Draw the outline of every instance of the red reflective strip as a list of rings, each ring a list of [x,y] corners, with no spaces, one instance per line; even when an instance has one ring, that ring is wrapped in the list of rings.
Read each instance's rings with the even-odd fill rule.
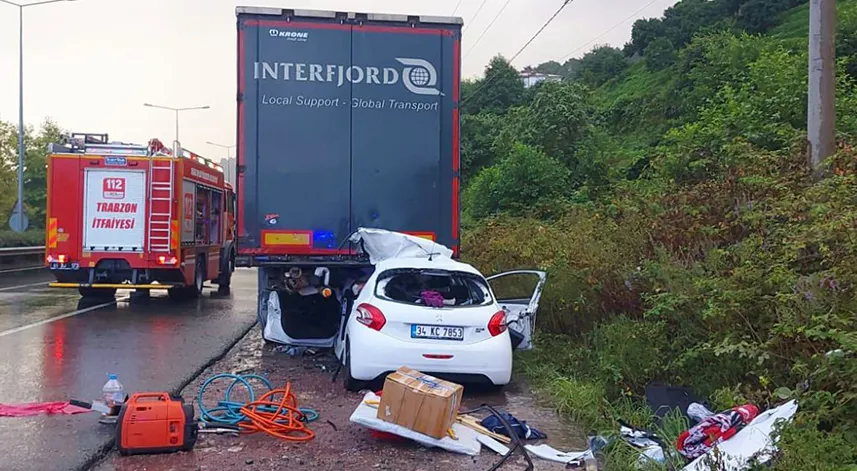
[[[423,358],[424,357],[428,359],[452,359],[453,355],[432,354],[423,354]]]

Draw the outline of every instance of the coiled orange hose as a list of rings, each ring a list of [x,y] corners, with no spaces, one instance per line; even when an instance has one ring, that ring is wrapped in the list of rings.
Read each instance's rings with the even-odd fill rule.
[[[297,401],[291,390],[291,384],[287,382],[284,389],[274,389],[264,394],[260,399],[246,404],[240,408],[240,413],[247,417],[247,421],[237,424],[244,431],[248,433],[262,432],[287,441],[306,442],[316,437],[313,431],[307,428],[304,415],[299,410]],[[274,397],[279,395],[283,396],[278,400]],[[275,412],[270,412],[270,408],[276,408]]]

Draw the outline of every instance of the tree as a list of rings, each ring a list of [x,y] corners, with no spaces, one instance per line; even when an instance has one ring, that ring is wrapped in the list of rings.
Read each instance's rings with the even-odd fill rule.
[[[676,62],[677,54],[672,42],[668,39],[664,38],[658,38],[650,43],[645,50],[645,59],[647,68],[653,71],[662,70],[671,66]]]
[[[31,126],[25,129],[24,195],[25,211],[31,228],[44,229],[46,209],[47,167],[48,144],[59,141],[62,130],[52,119],[46,119],[37,134]],[[18,157],[17,136],[17,125],[0,122],[0,223],[6,224],[17,200],[17,161]]]
[[[0,226],[1,230],[6,228],[8,220],[16,201],[16,193],[17,141],[17,130],[16,126],[10,123],[0,121]]]
[[[747,0],[740,8],[738,14],[738,26],[748,32],[754,34],[763,33],[777,25],[780,14],[795,6],[806,2],[809,0]]]
[[[486,168],[476,176],[473,182],[464,192],[463,205],[468,216],[478,219],[502,212],[518,215],[524,215],[535,209],[554,205],[565,197],[569,190],[568,186],[569,170],[560,162],[529,146],[518,143],[510,148],[505,156],[496,165]]]
[[[592,87],[597,87],[618,76],[626,69],[627,65],[624,54],[619,49],[604,45],[596,47],[581,58],[575,71],[574,78]]]
[[[558,62],[552,60],[538,65],[534,70],[539,73],[554,75],[564,75],[565,71],[563,65]]]
[[[639,19],[633,24],[631,41],[625,47],[624,54],[629,57],[637,54],[642,55],[649,44],[659,37],[663,37],[665,30],[662,20],[655,18]]]
[[[495,164],[494,142],[503,128],[503,118],[499,115],[489,112],[484,112],[472,115],[464,115],[461,120],[461,168],[462,178],[465,185],[483,168]]]
[[[533,144],[543,150],[546,154],[554,157],[564,162],[567,166],[574,167],[574,156],[582,141],[589,135],[591,127],[591,114],[584,87],[575,83],[546,83],[539,91],[535,97],[529,112],[532,123]]]
[[[478,87],[467,86],[462,88],[463,112],[472,114],[487,111],[503,115],[509,108],[522,104],[525,88],[517,70],[504,58],[498,55],[492,59],[486,68],[484,78],[478,82]]]
[[[46,214],[47,186],[47,158],[49,144],[59,142],[63,131],[52,119],[48,118],[42,123],[39,133],[32,136],[26,146],[25,156],[24,185],[24,195],[26,207],[26,211],[30,221],[30,226],[36,228],[44,228]]]

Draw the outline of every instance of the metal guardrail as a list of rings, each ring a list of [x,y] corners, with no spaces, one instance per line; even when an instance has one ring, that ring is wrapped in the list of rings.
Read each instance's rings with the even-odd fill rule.
[[[43,259],[45,248],[44,246],[32,246],[30,247],[20,247],[0,248],[0,272],[9,272],[33,270],[42,267],[44,263]]]
[[[46,247],[42,246],[34,246],[30,247],[22,247],[0,248],[0,257],[11,256],[19,256],[38,255],[44,253]]]

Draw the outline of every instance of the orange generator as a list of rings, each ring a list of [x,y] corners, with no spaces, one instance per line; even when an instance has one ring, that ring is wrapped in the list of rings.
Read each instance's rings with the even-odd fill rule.
[[[181,396],[174,396],[164,392],[134,393],[120,410],[116,431],[116,444],[121,455],[165,453],[191,450],[195,445],[198,434],[198,423],[194,417],[194,409],[192,404],[186,404]]]

